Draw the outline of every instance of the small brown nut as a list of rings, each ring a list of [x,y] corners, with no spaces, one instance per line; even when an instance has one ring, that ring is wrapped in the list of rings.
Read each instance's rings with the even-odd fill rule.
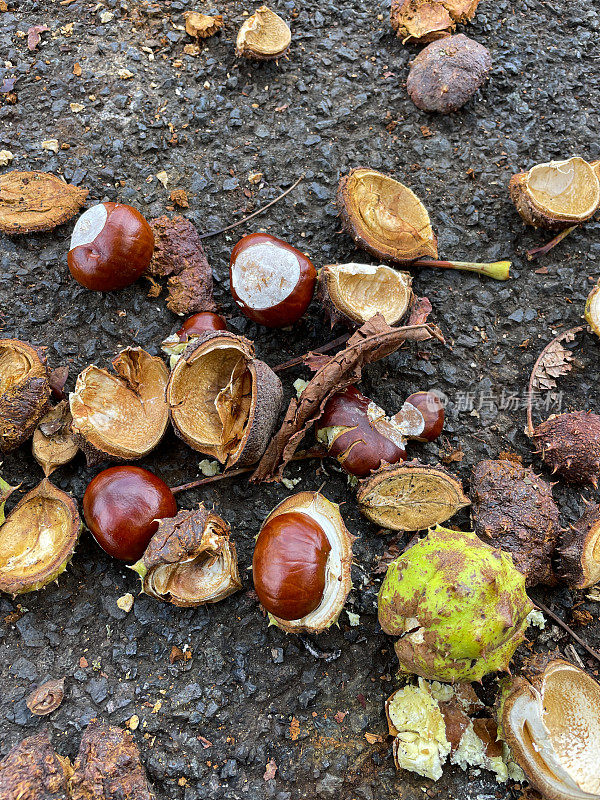
[[[457,110],[465,104],[485,82],[492,67],[492,60],[489,52],[484,46],[462,34],[458,34],[433,42],[423,49],[412,63],[407,80],[407,88],[410,98],[417,107],[425,111],[447,114]]]

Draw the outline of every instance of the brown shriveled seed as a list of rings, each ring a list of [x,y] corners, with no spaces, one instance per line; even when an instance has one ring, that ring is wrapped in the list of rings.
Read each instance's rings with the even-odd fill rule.
[[[31,713],[37,716],[44,716],[50,714],[61,705],[64,695],[64,690],[65,678],[57,680],[51,680],[36,688],[27,698],[26,704]]]
[[[425,111],[446,114],[456,111],[464,105],[485,82],[492,67],[492,60],[489,52],[484,46],[462,34],[458,34],[430,44],[419,53],[412,63],[407,81],[407,89],[411,99],[417,107]]]

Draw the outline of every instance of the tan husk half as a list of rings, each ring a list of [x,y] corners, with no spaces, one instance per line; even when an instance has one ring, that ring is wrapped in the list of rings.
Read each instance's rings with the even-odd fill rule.
[[[263,5],[244,22],[238,33],[236,41],[236,55],[255,60],[272,60],[282,57],[290,47],[291,39],[291,30],[285,21],[267,6]]]
[[[177,606],[186,607],[218,602],[241,588],[242,584],[239,576],[235,543],[230,538],[230,527],[223,519],[200,504],[198,510],[180,510],[175,517],[161,520],[157,531],[152,538],[141,560],[131,567],[141,576],[143,591],[150,596],[170,602]]]
[[[67,400],[63,400],[51,408],[40,421],[33,435],[32,450],[34,457],[43,469],[47,478],[55,469],[68,463],[75,457],[79,449],[71,430],[72,417]]]
[[[227,467],[253,464],[260,458],[272,436],[281,407],[282,395],[281,381],[265,363],[254,358],[254,346],[248,339],[226,331],[208,331],[193,340],[176,364],[169,379],[166,394],[172,423],[177,434],[193,449],[216,459]]]
[[[154,449],[165,434],[168,424],[168,410],[165,398],[165,390],[169,375],[167,367],[161,359],[150,355],[140,348],[126,348],[112,362],[116,375],[93,365],[89,366],[78,376],[74,392],[70,394],[70,408],[73,419],[72,428],[75,438],[86,455],[89,464],[98,463],[103,460],[124,461],[142,458]]]
[[[506,680],[499,701],[499,724],[502,736],[510,749],[512,757],[523,770],[531,784],[549,800],[598,800],[600,796],[600,685],[588,674],[566,660],[546,656],[533,660],[525,671],[526,675]]]
[[[357,501],[362,515],[372,522],[387,529],[412,531],[425,529],[436,524],[441,524],[470,502],[463,492],[460,481],[443,468],[424,465],[414,460],[400,465],[385,466],[360,482],[357,492]]]
[[[510,195],[521,217],[527,224],[548,229],[561,230],[586,221],[594,215],[600,203],[600,181],[594,167],[580,157],[573,157],[562,161],[554,161],[536,165],[526,172],[513,175],[509,184]]]
[[[41,418],[47,412],[51,392],[45,357],[35,348],[25,342],[13,339],[0,339],[0,450],[7,452],[16,448],[31,436]]]
[[[355,537],[346,528],[338,506],[318,492],[307,491],[299,493],[287,498],[272,511],[264,522],[263,527],[276,517],[282,514],[296,512],[309,516],[323,529],[331,547],[326,567],[325,589],[320,604],[304,618],[296,620],[283,620],[269,613],[269,622],[289,633],[320,633],[336,623],[352,586],[351,577],[352,548]]]
[[[0,513],[0,591],[15,595],[40,589],[58,577],[65,569],[71,558],[81,530],[81,522],[75,501],[69,495],[55,487],[48,479],[44,479],[40,484],[22,498],[4,520],[4,502],[8,494],[4,490]],[[3,488],[7,486],[2,480]]]
[[[588,296],[586,303],[584,315],[586,321],[595,334],[600,337],[600,280],[593,288]]]
[[[319,271],[318,296],[333,325],[338,320],[353,326],[362,325],[378,313],[383,316],[387,324],[393,325],[399,322],[406,313],[413,299],[412,285],[412,277],[409,273],[397,271],[385,265],[373,265],[353,263],[326,265]]]
[[[427,209],[412,190],[389,176],[372,169],[357,167],[341,178],[338,189],[337,200],[344,228],[359,246],[377,257],[402,264],[410,262],[421,257],[438,258],[437,241],[433,231]]]
[[[52,174],[36,171],[11,171],[0,176],[0,231],[11,235],[50,230],[67,221],[77,213],[87,198],[88,190],[67,183],[61,178]]]
[[[600,506],[591,502],[580,519],[563,531],[557,551],[559,557],[560,575],[572,589],[582,589],[591,587],[600,581]]]

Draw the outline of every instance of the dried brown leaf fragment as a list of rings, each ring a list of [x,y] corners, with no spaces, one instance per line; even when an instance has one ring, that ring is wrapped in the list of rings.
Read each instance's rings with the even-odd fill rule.
[[[331,395],[359,381],[363,366],[378,360],[394,352],[406,341],[422,341],[435,337],[444,341],[437,327],[424,322],[432,308],[427,298],[421,298],[416,302],[406,327],[391,328],[379,314],[360,327],[347,342],[343,350],[332,357],[318,356],[316,373],[298,397],[291,400],[281,427],[271,441],[251,479],[253,481],[280,481],[286,464],[290,461],[308,430],[320,417],[327,401]]]
[[[88,194],[88,190],[66,183],[63,179],[49,173],[34,171],[12,171],[0,175],[0,232],[12,235],[51,230],[72,218],[84,204]]]

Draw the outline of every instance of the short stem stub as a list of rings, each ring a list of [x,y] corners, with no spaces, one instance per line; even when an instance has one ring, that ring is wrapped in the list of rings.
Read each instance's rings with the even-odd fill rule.
[[[533,260],[548,253],[567,236],[579,226],[574,225],[562,231],[545,245],[533,248],[527,251],[526,255],[528,260]]]
[[[473,272],[502,281],[509,280],[511,261],[503,261],[488,263],[466,262],[442,260],[430,259],[420,259],[412,263],[412,266],[453,269]]]

